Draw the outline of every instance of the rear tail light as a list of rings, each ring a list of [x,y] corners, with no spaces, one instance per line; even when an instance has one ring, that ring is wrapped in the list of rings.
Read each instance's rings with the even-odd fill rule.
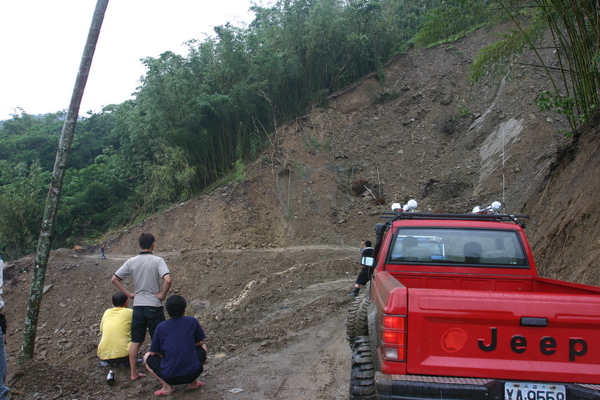
[[[386,360],[395,361],[405,361],[406,357],[406,316],[390,315],[384,315],[382,317],[382,323],[381,340],[383,351],[383,355]]]

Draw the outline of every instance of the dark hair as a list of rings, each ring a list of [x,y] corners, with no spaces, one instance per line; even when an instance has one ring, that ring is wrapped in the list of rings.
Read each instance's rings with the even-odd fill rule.
[[[120,291],[117,292],[112,295],[112,302],[115,307],[123,307],[125,303],[126,303],[128,299],[126,295]]]
[[[368,241],[368,240],[364,242],[365,246],[367,247],[371,247],[372,245],[371,241]]]
[[[145,232],[139,235],[138,239],[139,245],[141,249],[150,249],[150,248],[155,241],[155,237],[151,233]]]
[[[166,300],[165,307],[170,317],[174,318],[183,316],[187,305],[186,300],[182,296],[178,295],[172,295]]]
[[[463,250],[465,258],[476,258],[480,257],[482,252],[482,248],[480,244],[477,242],[469,242],[464,245]]]

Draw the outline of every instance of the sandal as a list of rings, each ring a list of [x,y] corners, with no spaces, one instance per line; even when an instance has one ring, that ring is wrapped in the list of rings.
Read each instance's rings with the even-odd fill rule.
[[[204,385],[204,383],[200,381],[196,381],[196,386],[192,388],[191,389],[188,385],[188,390],[195,390],[203,387]]]

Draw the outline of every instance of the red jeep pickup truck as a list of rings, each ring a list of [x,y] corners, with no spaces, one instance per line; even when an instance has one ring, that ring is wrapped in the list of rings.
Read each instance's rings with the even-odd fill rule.
[[[526,216],[501,215],[488,208],[484,213],[444,214],[406,212],[386,213],[387,223],[376,224],[376,241],[372,275],[364,294],[355,298],[348,312],[347,335],[353,349],[350,391],[350,399],[448,399],[559,400],[600,399],[600,288],[538,277],[535,263],[520,221]]]

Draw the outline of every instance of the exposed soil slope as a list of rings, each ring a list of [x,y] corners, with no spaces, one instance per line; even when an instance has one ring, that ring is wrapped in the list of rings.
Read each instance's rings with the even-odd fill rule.
[[[372,77],[331,96],[327,105],[281,127],[271,139],[276,146],[247,169],[248,179],[179,205],[107,240],[107,260],[99,260],[97,247],[80,254],[67,249],[53,251],[46,278],[47,289],[40,314],[35,360],[22,368],[16,365],[24,323],[33,258],[29,257],[9,263],[5,271],[5,310],[10,322],[8,337],[9,381],[16,399],[100,399],[151,398],[158,385],[149,377],[130,383],[125,368],[117,368],[117,385],[110,387],[103,382],[107,371],[95,357],[100,317],[115,289],[109,282],[112,273],[137,250],[136,236],[143,231],[153,232],[158,239],[156,253],[166,258],[174,278],[173,290],[189,300],[189,313],[198,317],[207,332],[210,356],[203,379],[206,385],[198,392],[175,391],[172,398],[237,399],[347,399],[350,351],[345,341],[345,313],[351,299],[346,296],[356,277],[359,241],[373,237],[375,223],[392,202],[416,198],[422,211],[466,212],[474,206],[502,200],[508,212],[531,214],[528,230],[543,275],[588,283],[600,283],[594,269],[600,253],[599,220],[594,208],[598,205],[600,158],[596,123],[569,153],[562,149],[569,142],[560,131],[567,127],[555,114],[539,111],[532,102],[536,94],[549,88],[541,72],[522,66],[498,87],[468,86],[464,75],[477,50],[494,39],[494,33],[481,30],[456,43],[398,56],[387,65],[383,84]],[[532,54],[523,54],[523,63],[533,60]]]

